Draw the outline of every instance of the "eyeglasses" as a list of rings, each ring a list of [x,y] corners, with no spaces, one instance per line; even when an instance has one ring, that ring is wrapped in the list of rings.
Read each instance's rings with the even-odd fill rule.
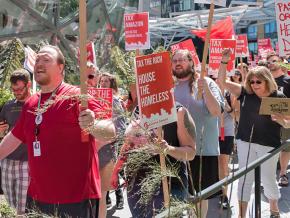
[[[267,63],[268,65],[271,64],[278,62],[278,60],[271,60],[273,61],[268,61]]]
[[[251,85],[256,84],[260,85],[261,83],[262,85],[262,81],[258,80],[251,80],[250,83]]]
[[[91,74],[89,76],[88,74],[88,79],[94,79],[95,76]]]
[[[21,92],[27,88],[26,84],[24,87],[15,89],[11,87],[10,88],[11,92]]]
[[[190,60],[187,58],[181,58],[179,59],[172,59],[172,63],[177,64],[178,62],[182,63],[186,63],[185,62]]]
[[[235,75],[237,76],[241,76],[241,73],[239,71],[235,71]]]

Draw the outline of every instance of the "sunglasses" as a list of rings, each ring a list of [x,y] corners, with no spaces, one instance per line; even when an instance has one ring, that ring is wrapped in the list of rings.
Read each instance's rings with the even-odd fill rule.
[[[262,81],[258,80],[251,80],[250,83],[251,85],[256,84],[260,85],[261,83],[262,85]]]
[[[273,61],[268,61],[267,63],[268,65],[271,64],[278,62],[278,60],[271,60]]]
[[[95,76],[91,74],[89,76],[88,74],[88,79],[94,79]]]
[[[241,76],[241,73],[239,71],[235,71],[235,75],[237,76]]]

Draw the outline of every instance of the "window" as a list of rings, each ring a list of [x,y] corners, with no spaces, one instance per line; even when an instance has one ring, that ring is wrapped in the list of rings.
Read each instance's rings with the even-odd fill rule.
[[[250,52],[257,53],[257,42],[253,42],[248,44]]]
[[[248,29],[248,39],[256,39],[257,37],[257,26],[250,26]]]

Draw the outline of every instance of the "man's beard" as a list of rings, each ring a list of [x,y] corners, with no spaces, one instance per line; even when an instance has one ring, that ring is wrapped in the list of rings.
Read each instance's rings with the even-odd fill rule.
[[[194,72],[191,67],[192,66],[188,66],[187,69],[181,71],[177,73],[174,69],[173,72],[173,74],[176,78],[181,79],[185,78],[192,74],[194,74]]]

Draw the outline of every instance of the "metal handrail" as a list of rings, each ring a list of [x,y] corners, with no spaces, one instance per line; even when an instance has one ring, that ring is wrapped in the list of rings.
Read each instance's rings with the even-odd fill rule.
[[[265,155],[252,162],[246,166],[241,169],[240,169],[232,175],[228,176],[216,183],[210,186],[198,193],[197,194],[196,196],[192,196],[187,199],[189,202],[194,203],[200,202],[202,200],[207,198],[212,195],[221,190],[222,187],[231,183],[243,176],[252,170],[253,170],[260,167],[260,165],[266,161],[271,158],[285,148],[290,145],[290,139],[286,140],[282,145],[277,148],[274,148],[272,151]],[[166,210],[161,213],[155,216],[155,218],[159,218],[166,217],[168,216],[169,210]],[[257,178],[255,178],[255,183],[256,185],[257,183],[260,188],[260,181],[257,181]],[[255,192],[255,196],[259,193]],[[255,208],[256,210],[260,210],[259,208]],[[259,215],[259,211],[255,213],[257,214],[258,213]]]

